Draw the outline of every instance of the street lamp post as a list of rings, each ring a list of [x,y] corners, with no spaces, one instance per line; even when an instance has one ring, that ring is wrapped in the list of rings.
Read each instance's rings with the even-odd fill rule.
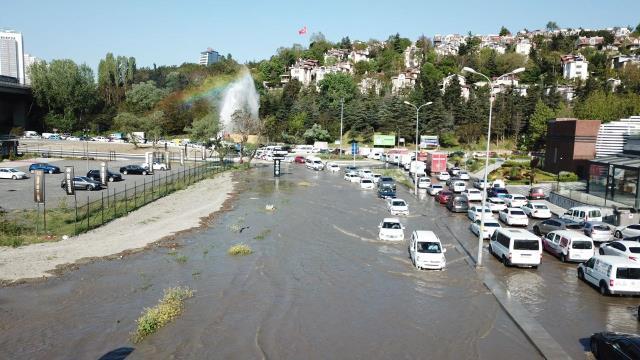
[[[341,100],[341,104],[340,123],[340,152],[338,158],[339,160],[343,153],[343,148],[342,144],[343,136],[343,118],[344,102],[344,98],[342,98]]]
[[[487,141],[485,157],[485,161],[483,185],[483,193],[481,205],[480,228],[478,238],[478,251],[476,267],[482,267],[482,254],[484,239],[483,241],[484,225],[484,213],[486,205],[487,190],[488,172],[490,141],[492,117],[493,97],[492,90],[493,92],[493,81],[487,76],[469,67],[464,67],[462,71],[478,75],[485,78],[488,82],[490,99],[489,100],[490,105],[489,114],[487,136]],[[518,68],[501,76],[513,75],[525,71],[525,68]]]
[[[404,101],[404,103],[413,107],[416,109],[416,124],[415,147],[415,161],[418,161],[419,143],[419,112],[422,107],[427,106],[432,104],[432,102],[428,102],[418,107],[415,105],[407,101]],[[417,186],[418,186],[417,179],[417,171],[414,171],[414,193],[416,197],[418,197]]]

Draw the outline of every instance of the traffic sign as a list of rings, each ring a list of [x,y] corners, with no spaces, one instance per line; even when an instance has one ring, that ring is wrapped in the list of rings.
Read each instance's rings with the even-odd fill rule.
[[[351,146],[352,150],[352,154],[354,154],[354,155],[358,153],[358,143],[356,142],[352,142],[352,148]]]

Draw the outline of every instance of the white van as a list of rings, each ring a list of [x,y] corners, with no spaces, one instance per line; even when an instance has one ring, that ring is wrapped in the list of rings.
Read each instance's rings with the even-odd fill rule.
[[[598,221],[602,223],[602,214],[600,208],[589,206],[577,206],[569,209],[566,213],[561,216],[561,218],[569,219],[578,222]]]
[[[23,136],[24,138],[29,139],[36,139],[40,138],[40,135],[35,131],[24,131]]]
[[[586,262],[579,265],[577,272],[579,278],[598,287],[602,295],[615,294],[620,294],[635,295],[640,294],[640,264],[619,256],[601,255],[596,255]]]
[[[447,249],[443,249],[441,242],[433,231],[421,231],[413,231],[409,244],[409,255],[414,266],[418,269],[444,269],[446,265],[446,259],[444,255]]]
[[[505,266],[524,266],[536,268],[541,263],[542,251],[542,246],[541,241],[535,234],[523,229],[500,228],[495,231],[491,237],[489,245],[489,252],[505,264]]]
[[[543,239],[543,246],[545,250],[554,255],[559,257],[562,262],[571,261],[575,261],[582,262],[586,261],[595,255],[595,248],[591,238],[583,234],[569,230],[557,230],[548,233]]]

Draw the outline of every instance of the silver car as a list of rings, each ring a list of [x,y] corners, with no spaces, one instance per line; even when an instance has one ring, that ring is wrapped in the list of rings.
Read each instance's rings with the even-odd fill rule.
[[[591,237],[594,242],[607,242],[612,240],[613,231],[612,227],[605,223],[601,222],[593,221],[585,222],[583,230],[585,235]]]
[[[583,227],[583,224],[567,219],[551,219],[545,220],[533,226],[533,233],[539,236],[544,235],[552,231],[561,230],[567,230],[582,231]]]

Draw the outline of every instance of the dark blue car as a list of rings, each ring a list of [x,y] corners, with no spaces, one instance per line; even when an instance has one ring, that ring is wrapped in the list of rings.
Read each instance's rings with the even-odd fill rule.
[[[37,170],[42,170],[46,173],[52,174],[56,173],[60,173],[60,168],[56,166],[46,163],[35,163],[29,166],[29,173],[33,173]]]
[[[394,188],[390,186],[381,186],[378,190],[378,197],[384,199],[396,198],[396,192]]]

